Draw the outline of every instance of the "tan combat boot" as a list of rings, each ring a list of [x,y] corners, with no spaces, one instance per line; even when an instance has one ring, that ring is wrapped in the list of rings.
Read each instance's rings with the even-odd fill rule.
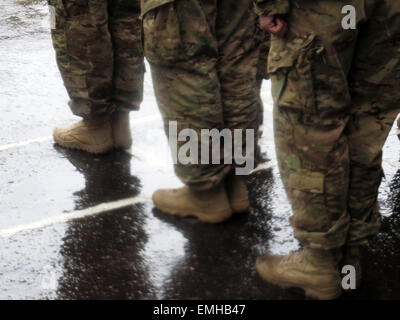
[[[211,223],[219,223],[229,219],[232,213],[227,195],[223,183],[215,188],[204,191],[196,191],[186,186],[178,189],[171,189],[157,190],[152,197],[155,205],[158,209],[166,213],[184,217],[189,216],[193,216],[204,222]]]
[[[362,276],[361,257],[361,253],[360,246],[346,246],[348,247],[344,247],[344,258],[342,262],[342,267],[348,265],[350,265],[354,267],[356,274],[356,289],[359,289],[361,285]]]
[[[248,195],[248,190],[246,182],[246,176],[238,176],[231,173],[226,180],[226,187],[231,208],[234,214],[235,213],[245,212],[249,210],[250,206]]]
[[[108,152],[115,148],[129,149],[132,145],[132,141],[130,128],[129,113],[128,111],[115,111],[114,114],[101,116],[95,119],[84,119],[68,127],[58,127],[54,129],[53,136],[56,143],[66,148],[82,150],[88,152],[88,153],[99,154]]]
[[[58,127],[54,129],[53,136],[56,143],[63,147],[81,150],[95,154],[105,153],[113,149],[113,145],[112,130],[109,116],[102,116],[96,119],[84,119],[68,127]]]
[[[111,116],[111,123],[113,140],[115,148],[125,149],[129,149],[132,145],[132,139],[131,135],[130,122],[129,111],[119,110],[114,112]]]
[[[304,290],[306,296],[324,300],[334,299],[340,296],[342,292],[340,275],[337,267],[339,259],[334,251],[329,250],[308,249],[306,248],[301,251],[285,256],[264,255],[258,258],[256,262],[256,268],[261,277],[265,280],[271,283],[285,288],[290,287],[296,287]]]

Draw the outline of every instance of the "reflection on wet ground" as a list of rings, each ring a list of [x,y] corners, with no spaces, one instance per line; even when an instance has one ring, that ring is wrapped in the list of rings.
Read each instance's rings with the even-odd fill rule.
[[[143,206],[137,205],[128,210],[117,210],[97,216],[70,222],[66,228],[60,249],[60,253],[63,259],[63,272],[58,281],[57,293],[59,299],[137,299],[142,297],[154,295],[151,285],[146,278],[148,274],[147,266],[142,255],[147,238],[147,234],[142,227],[144,221]],[[138,195],[141,190],[140,180],[131,174],[130,165],[131,156],[124,152],[120,152],[109,154],[96,161],[88,154],[61,149],[56,147],[57,151],[63,154],[85,178],[85,188],[73,194],[77,210],[96,205],[100,199],[105,202]],[[105,188],[97,188],[100,184]]]
[[[154,189],[180,185],[168,163],[168,149],[161,122],[156,105],[149,74],[146,78],[144,102],[140,111],[131,115],[134,147],[130,153],[122,151],[101,156],[92,156],[82,152],[66,150],[53,145],[50,137],[53,126],[75,121],[67,107],[67,97],[57,70],[49,34],[46,1],[1,0],[0,9],[0,100],[2,111],[0,147],[0,298],[9,299],[304,299],[302,293],[295,290],[283,290],[263,282],[255,273],[254,260],[261,252],[286,253],[299,248],[289,224],[290,208],[282,187],[275,161],[271,115],[271,101],[268,82],[264,83],[263,98],[266,106],[264,136],[261,142],[263,150],[272,161],[268,163],[269,169],[260,170],[248,177],[251,200],[250,213],[238,215],[226,223],[210,226],[191,219],[180,219],[164,215],[153,208],[150,197]],[[399,142],[393,130],[384,150],[386,177],[381,186],[379,199],[383,218],[382,231],[363,252],[364,281],[360,290],[345,294],[342,299],[400,299],[400,179]],[[121,205],[120,201],[140,199],[139,203]],[[110,206],[119,209],[109,210]]]

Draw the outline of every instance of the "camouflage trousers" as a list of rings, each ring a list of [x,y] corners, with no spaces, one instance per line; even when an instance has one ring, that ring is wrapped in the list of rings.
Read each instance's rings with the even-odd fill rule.
[[[354,0],[345,2],[356,7],[357,29],[344,30],[341,23],[343,2],[337,0],[293,1],[288,18],[289,32],[285,39],[272,38],[268,66],[272,82],[272,92],[274,100],[274,128],[280,172],[293,210],[292,224],[297,238],[306,246],[327,249],[366,243],[367,239],[379,232],[380,216],[377,207],[377,195],[383,173],[381,166],[382,158],[382,149],[400,107],[400,2],[396,0]]]
[[[259,100],[259,88],[257,84],[257,71],[259,59],[259,49],[257,44],[258,30],[251,0],[174,0],[164,1],[144,0],[142,4],[143,18],[144,49],[145,55],[150,63],[156,97],[164,122],[166,131],[168,136],[169,121],[177,121],[178,132],[188,128],[193,129],[201,138],[201,129],[231,129],[253,130],[255,139],[257,135]],[[186,164],[178,163],[175,167],[176,174],[185,184],[198,189],[208,189],[220,183],[233,167],[225,161],[221,152],[219,164]],[[246,140],[243,136],[243,155],[246,149],[245,144]],[[179,141],[178,148],[187,142]],[[158,6],[151,5],[158,2]]]
[[[69,104],[73,113],[80,116],[89,118],[105,112],[110,112],[117,108],[132,110],[138,109],[142,100],[143,89],[144,63],[141,40],[140,7],[140,0],[48,0],[52,30],[52,37],[58,64],[65,86],[71,99]]]

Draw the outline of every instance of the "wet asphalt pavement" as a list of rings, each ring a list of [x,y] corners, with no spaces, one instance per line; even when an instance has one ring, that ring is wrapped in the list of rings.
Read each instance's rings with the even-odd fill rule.
[[[284,254],[299,248],[289,225],[290,207],[284,193],[276,165],[272,132],[271,112],[272,108],[268,82],[264,83],[263,96],[266,108],[264,134],[261,143],[263,150],[271,160],[247,179],[252,201],[250,213],[235,216],[231,221],[218,225],[207,225],[194,220],[169,217],[155,210],[150,197],[155,188],[181,185],[169,164],[169,152],[153,93],[150,75],[146,76],[145,99],[139,112],[131,113],[134,148],[129,152],[120,151],[102,156],[92,156],[82,152],[66,150],[54,145],[51,136],[53,126],[75,122],[67,106],[68,99],[57,69],[50,38],[46,2],[39,0],[2,0],[0,4],[0,215],[0,299],[304,299],[303,293],[293,290],[282,290],[264,282],[255,274],[254,261],[260,253],[268,252]],[[383,218],[382,232],[364,249],[363,267],[363,285],[358,291],[345,294],[342,299],[400,299],[400,183],[399,142],[394,128],[384,149],[384,167],[386,175],[381,187],[379,199]]]

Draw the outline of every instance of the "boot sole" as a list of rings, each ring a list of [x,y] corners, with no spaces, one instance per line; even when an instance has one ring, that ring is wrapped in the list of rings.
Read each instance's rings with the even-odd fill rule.
[[[320,288],[311,287],[306,285],[302,285],[286,280],[282,281],[282,279],[278,277],[274,277],[274,276],[270,274],[266,275],[260,268],[256,263],[256,268],[258,273],[264,280],[277,286],[285,289],[290,288],[299,288],[304,290],[305,296],[313,298],[320,300],[334,300],[341,296],[342,292],[341,287],[336,286]]]
[[[87,152],[93,154],[103,154],[108,152],[112,150],[113,149],[113,145],[105,144],[93,146],[89,145],[85,145],[81,143],[77,142],[73,142],[65,143],[61,141],[59,141],[53,134],[53,137],[56,143],[62,147],[74,150],[79,150]]]
[[[165,213],[177,216],[184,217],[190,217],[190,216],[198,218],[200,221],[214,224],[223,222],[227,220],[231,217],[232,213],[231,209],[230,208],[213,213],[214,214],[199,212],[191,212],[189,213],[185,211],[182,211],[174,209],[164,208],[160,208],[156,206],[159,210]]]

